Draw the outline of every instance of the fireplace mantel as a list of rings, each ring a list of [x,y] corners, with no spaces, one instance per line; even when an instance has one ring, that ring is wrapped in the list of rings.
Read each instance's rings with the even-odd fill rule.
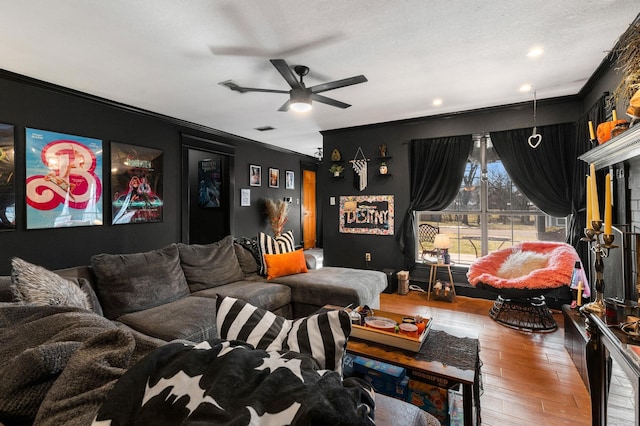
[[[640,124],[637,124],[628,130],[619,135],[607,142],[592,149],[577,158],[588,163],[594,163],[596,169],[600,169],[640,156]]]

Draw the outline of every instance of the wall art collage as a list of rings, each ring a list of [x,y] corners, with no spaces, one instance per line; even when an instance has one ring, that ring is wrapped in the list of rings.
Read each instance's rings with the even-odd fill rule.
[[[249,165],[249,186],[259,187],[262,186],[262,167],[259,165]],[[280,169],[268,167],[267,186],[270,188],[280,188]],[[295,175],[294,171],[286,170],[285,172],[284,189],[291,190],[295,189]],[[251,192],[250,188],[241,188],[240,205],[243,206],[250,206],[250,202]]]
[[[103,140],[33,128],[25,128],[25,213],[27,230],[38,229],[103,225],[105,219],[104,215],[105,181],[103,175]],[[110,143],[110,204],[112,224],[161,222],[163,218],[163,154],[161,150],[115,142]],[[0,123],[0,230],[11,230],[16,228],[16,214],[22,206],[16,204],[15,159],[15,126]]]

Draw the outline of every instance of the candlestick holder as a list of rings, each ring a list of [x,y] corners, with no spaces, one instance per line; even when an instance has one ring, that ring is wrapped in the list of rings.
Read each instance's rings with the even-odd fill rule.
[[[603,278],[604,263],[603,259],[608,257],[610,250],[619,246],[613,245],[615,237],[611,234],[605,234],[601,231],[602,225],[602,221],[598,220],[591,221],[592,227],[584,229],[585,237],[581,239],[590,245],[590,250],[595,254],[594,267],[596,274],[596,297],[594,301],[584,305],[580,310],[581,312],[597,314],[601,316],[604,315],[605,307],[603,298],[605,285]]]

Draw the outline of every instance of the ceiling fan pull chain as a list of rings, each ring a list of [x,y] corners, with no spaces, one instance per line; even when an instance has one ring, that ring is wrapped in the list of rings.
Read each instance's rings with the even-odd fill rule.
[[[528,144],[534,149],[538,147],[542,141],[542,135],[537,132],[536,120],[537,112],[537,107],[536,92],[534,89],[534,94],[533,111],[534,109],[533,117],[534,125],[532,135],[528,139]]]

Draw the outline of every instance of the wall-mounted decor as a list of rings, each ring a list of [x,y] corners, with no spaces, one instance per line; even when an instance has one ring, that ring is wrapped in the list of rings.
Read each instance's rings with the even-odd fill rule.
[[[15,217],[15,182],[14,137],[14,125],[0,124],[0,231],[5,230],[12,230],[16,228]]]
[[[273,168],[269,168],[269,187],[274,188],[279,188],[279,169]]]
[[[295,175],[293,171],[286,171],[285,189],[294,189],[294,185]]]
[[[221,206],[222,174],[220,157],[215,159],[206,159],[199,161],[198,166],[199,197],[198,202],[199,207],[208,208],[217,208]]]
[[[163,218],[163,151],[155,149],[127,144],[111,142],[111,194],[112,224],[161,222]]]
[[[25,152],[26,172],[26,209],[27,229],[103,225],[102,199],[103,184],[102,179],[102,140],[35,129],[26,128]]]
[[[394,235],[394,195],[379,195],[377,196],[340,196],[340,218],[339,233],[345,233],[371,234],[382,235]]]
[[[241,191],[241,199],[240,197],[241,202],[241,206],[250,206],[250,197],[251,191],[250,189],[242,188]]]
[[[367,165],[369,160],[364,154],[361,148],[359,146],[353,160],[349,160],[354,170],[359,177],[358,187],[361,192],[367,187],[367,173],[368,167]]]
[[[261,166],[255,165],[250,165],[250,186],[261,186]]]

